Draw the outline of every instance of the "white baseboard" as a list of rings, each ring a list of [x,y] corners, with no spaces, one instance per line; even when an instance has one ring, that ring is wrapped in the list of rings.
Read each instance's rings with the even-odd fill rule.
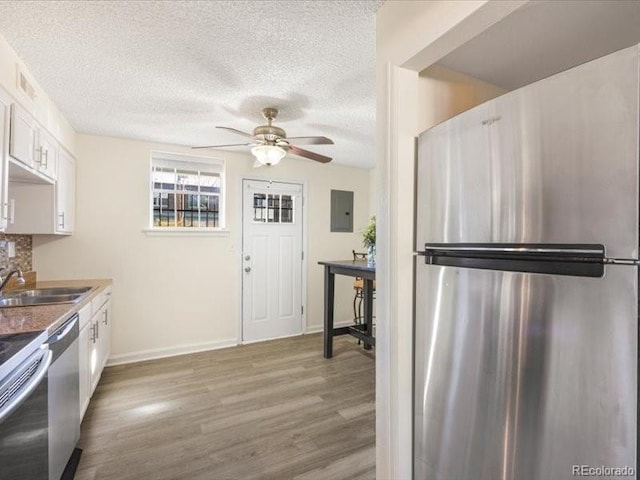
[[[111,355],[108,360],[106,366],[112,366],[162,358],[224,348],[235,346],[239,344],[238,340],[235,338],[212,342],[208,342],[153,349],[130,353]]]
[[[139,352],[111,355],[107,361],[106,366],[112,366],[132,363],[193,353],[230,347],[242,344],[237,338],[218,341],[184,345],[139,351]],[[307,327],[305,334],[310,334],[324,331],[324,325],[313,325]],[[353,321],[342,321],[334,324],[334,327],[342,327],[352,325]],[[255,342],[241,342],[245,344],[253,343]],[[296,333],[294,336],[300,335]]]
[[[324,326],[323,324],[321,325],[311,325],[307,327],[305,334],[317,333],[320,332],[324,331]],[[334,323],[334,328],[336,328],[348,326],[353,325],[353,321],[344,321],[342,322]]]
[[[245,340],[240,343],[240,344],[245,345],[254,344],[252,343],[257,343],[274,340],[288,338],[294,337],[302,335],[302,333],[294,333],[294,334],[272,337],[262,339],[254,340]]]

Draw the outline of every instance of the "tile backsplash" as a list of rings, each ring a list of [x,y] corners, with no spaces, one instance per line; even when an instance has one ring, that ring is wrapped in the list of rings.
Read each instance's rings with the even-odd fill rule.
[[[26,235],[8,234],[0,233],[0,242],[4,241],[9,242],[15,242],[15,257],[11,258],[8,258],[8,265],[14,268],[18,268],[25,272],[32,270],[32,235]],[[4,259],[6,258],[6,251],[0,252],[0,263],[4,263]]]

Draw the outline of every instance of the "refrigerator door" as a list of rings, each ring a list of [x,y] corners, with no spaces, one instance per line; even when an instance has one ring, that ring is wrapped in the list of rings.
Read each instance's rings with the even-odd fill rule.
[[[417,199],[417,245],[428,243],[480,243],[603,244],[609,258],[638,258],[638,146],[639,142],[638,79],[638,47],[632,47],[583,65],[499,97],[464,113],[420,135],[419,144]]]
[[[576,478],[575,469],[584,467],[636,468],[638,320],[637,299],[637,266],[607,266],[603,279],[470,269],[423,264],[419,257],[416,271],[414,442],[414,478],[434,480],[559,480]]]

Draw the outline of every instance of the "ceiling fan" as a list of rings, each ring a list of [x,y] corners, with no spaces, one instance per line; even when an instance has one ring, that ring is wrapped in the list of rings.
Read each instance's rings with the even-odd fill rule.
[[[251,152],[256,158],[255,167],[276,165],[285,156],[287,152],[299,156],[323,163],[329,163],[333,158],[303,149],[290,143],[290,141],[301,144],[335,144],[332,140],[323,136],[287,137],[285,132],[282,128],[272,125],[272,121],[277,117],[278,112],[276,108],[269,107],[263,109],[262,114],[269,124],[256,127],[251,134],[229,127],[215,126],[253,140],[247,143],[216,145],[191,147],[197,149],[248,146],[252,147]]]

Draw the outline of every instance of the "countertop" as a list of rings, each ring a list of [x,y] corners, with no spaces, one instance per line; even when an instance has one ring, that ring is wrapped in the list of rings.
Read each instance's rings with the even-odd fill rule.
[[[105,288],[111,285],[113,281],[106,279],[92,279],[84,280],[37,281],[35,288],[92,286],[92,290],[78,303],[69,303],[50,305],[29,306],[0,308],[0,335],[29,332],[46,331],[51,335],[71,315],[86,305]]]

